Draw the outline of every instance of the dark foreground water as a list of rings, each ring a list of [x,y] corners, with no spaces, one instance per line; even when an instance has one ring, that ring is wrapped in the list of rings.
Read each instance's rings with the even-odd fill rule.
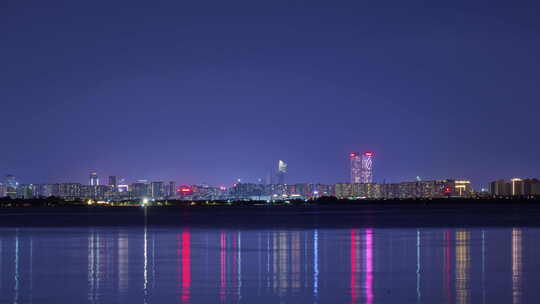
[[[385,227],[381,224],[371,228],[360,223],[347,228],[334,228],[319,224],[320,228],[246,228],[134,225],[128,226],[0,227],[0,303],[311,303],[539,303],[540,296],[540,229],[533,227],[421,227]]]

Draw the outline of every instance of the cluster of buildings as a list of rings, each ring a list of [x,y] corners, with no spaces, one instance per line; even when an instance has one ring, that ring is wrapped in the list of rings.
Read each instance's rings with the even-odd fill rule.
[[[500,180],[494,181],[490,183],[490,195],[497,197],[522,196],[536,196],[540,195],[540,180],[533,178],[521,179],[523,178],[513,178],[509,180]]]
[[[38,184],[19,184],[12,175],[7,175],[4,180],[4,183],[0,184],[0,197],[7,197],[23,199],[54,197],[59,197],[68,200],[80,200],[113,201],[128,200],[146,198],[151,198],[157,200],[171,198],[177,195],[176,183],[172,181],[168,182],[157,181],[151,182],[144,180],[140,180],[128,185],[123,183],[119,183],[119,179],[115,176],[108,176],[108,183],[101,183],[98,174],[91,171],[88,184],[74,183]]]
[[[109,176],[106,184],[101,182],[97,172],[92,171],[89,176],[88,184],[72,183],[44,184],[19,184],[13,175],[7,175],[0,185],[0,197],[6,197],[26,199],[49,197],[58,197],[68,200],[112,201],[182,199],[187,200],[253,200],[274,201],[294,199],[310,199],[328,196],[332,196],[342,199],[400,199],[423,198],[466,197],[475,195],[470,181],[449,179],[424,181],[419,179],[415,181],[395,183],[373,183],[373,152],[354,152],[349,154],[350,166],[350,183],[322,184],[287,184],[286,179],[288,165],[283,160],[279,160],[277,170],[269,175],[265,184],[260,179],[258,183],[243,183],[239,182],[228,188],[203,185],[177,186],[174,181],[165,182],[141,180],[128,184],[114,176]],[[497,197],[520,196],[529,196],[540,195],[540,181],[536,179],[524,179],[514,178],[509,181],[499,180],[490,183],[490,195]]]
[[[231,198],[250,200],[264,200],[269,201],[287,199],[310,199],[328,196],[334,196],[341,199],[396,199],[419,198],[467,197],[474,195],[470,181],[460,180],[435,180],[433,181],[419,181],[390,184],[364,183],[338,183],[330,185],[318,184],[273,184],[269,185],[245,183],[235,184],[228,193]]]

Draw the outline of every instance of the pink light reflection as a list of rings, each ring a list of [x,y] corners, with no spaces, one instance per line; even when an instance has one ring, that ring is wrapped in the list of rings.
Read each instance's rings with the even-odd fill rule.
[[[357,303],[358,295],[356,292],[356,274],[357,270],[356,259],[356,243],[357,245],[356,236],[357,231],[353,229],[350,233],[350,284],[351,300],[351,304]]]
[[[226,298],[226,287],[227,289],[226,282],[226,235],[223,231],[220,234],[220,286],[219,291],[220,299],[223,303],[224,302]]]
[[[368,227],[365,231],[365,259],[366,263],[365,276],[366,274],[365,280],[366,304],[373,304],[373,257],[373,229]]]

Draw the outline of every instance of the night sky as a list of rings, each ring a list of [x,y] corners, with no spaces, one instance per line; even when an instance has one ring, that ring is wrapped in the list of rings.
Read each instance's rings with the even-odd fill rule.
[[[494,178],[540,177],[540,98],[540,8],[536,1],[244,1],[41,1],[1,0],[0,5],[0,128],[2,135],[0,154],[0,174],[15,174],[20,183],[87,182],[89,170],[94,169],[104,178],[112,174],[128,179],[173,180],[180,184],[204,183],[230,185],[238,178],[251,183],[275,169],[280,158],[289,164],[288,182],[313,182],[332,183],[349,180],[347,153],[354,151],[375,151],[374,175],[377,182],[397,182],[416,178],[469,178],[478,188]]]

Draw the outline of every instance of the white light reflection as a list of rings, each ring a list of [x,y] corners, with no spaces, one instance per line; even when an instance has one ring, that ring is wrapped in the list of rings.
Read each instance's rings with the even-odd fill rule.
[[[466,304],[470,302],[470,256],[470,232],[466,231],[457,231],[456,234],[456,249],[455,260],[456,264],[455,277],[456,299],[456,303]]]
[[[486,296],[485,277],[485,230],[482,230],[481,235],[482,245],[481,243],[482,251],[482,303],[485,304],[486,302]]]
[[[421,234],[419,229],[417,229],[417,238],[416,242],[417,254],[417,266],[416,270],[417,282],[416,281],[417,289],[416,288],[417,296],[417,302],[421,304],[421,287],[420,283],[421,277],[421,260],[420,256],[421,252],[420,250],[421,242]]]
[[[521,281],[522,273],[522,233],[521,229],[517,228],[513,228],[512,231],[512,286],[513,304],[520,304],[522,296],[522,285]]]
[[[118,285],[120,293],[124,293],[127,291],[129,284],[129,241],[127,233],[121,233],[118,237],[118,274],[119,280]]]
[[[241,232],[238,232],[237,236],[238,240],[238,247],[237,251],[238,259],[238,263],[237,267],[238,267],[237,271],[238,275],[238,285],[237,283],[238,288],[237,293],[238,297],[238,301],[241,301],[242,297],[241,295],[242,281],[242,274],[241,263],[242,265],[241,256],[241,245],[242,247],[241,240]]]
[[[145,222],[144,233],[144,241],[143,239],[144,245],[143,243],[144,251],[143,274],[143,278],[144,280],[143,284],[144,298],[143,303],[147,304],[148,294],[148,250],[147,231],[147,227]],[[145,218],[146,216],[146,208],[145,210]]]
[[[14,280],[15,284],[14,289],[14,299],[13,304],[15,304],[19,303],[19,295],[20,279],[19,266],[20,268],[19,261],[19,236],[18,229],[16,230],[15,241],[15,269]]]
[[[318,230],[315,230],[313,236],[313,271],[313,293],[316,304],[318,301],[318,283],[319,277],[318,256]]]

